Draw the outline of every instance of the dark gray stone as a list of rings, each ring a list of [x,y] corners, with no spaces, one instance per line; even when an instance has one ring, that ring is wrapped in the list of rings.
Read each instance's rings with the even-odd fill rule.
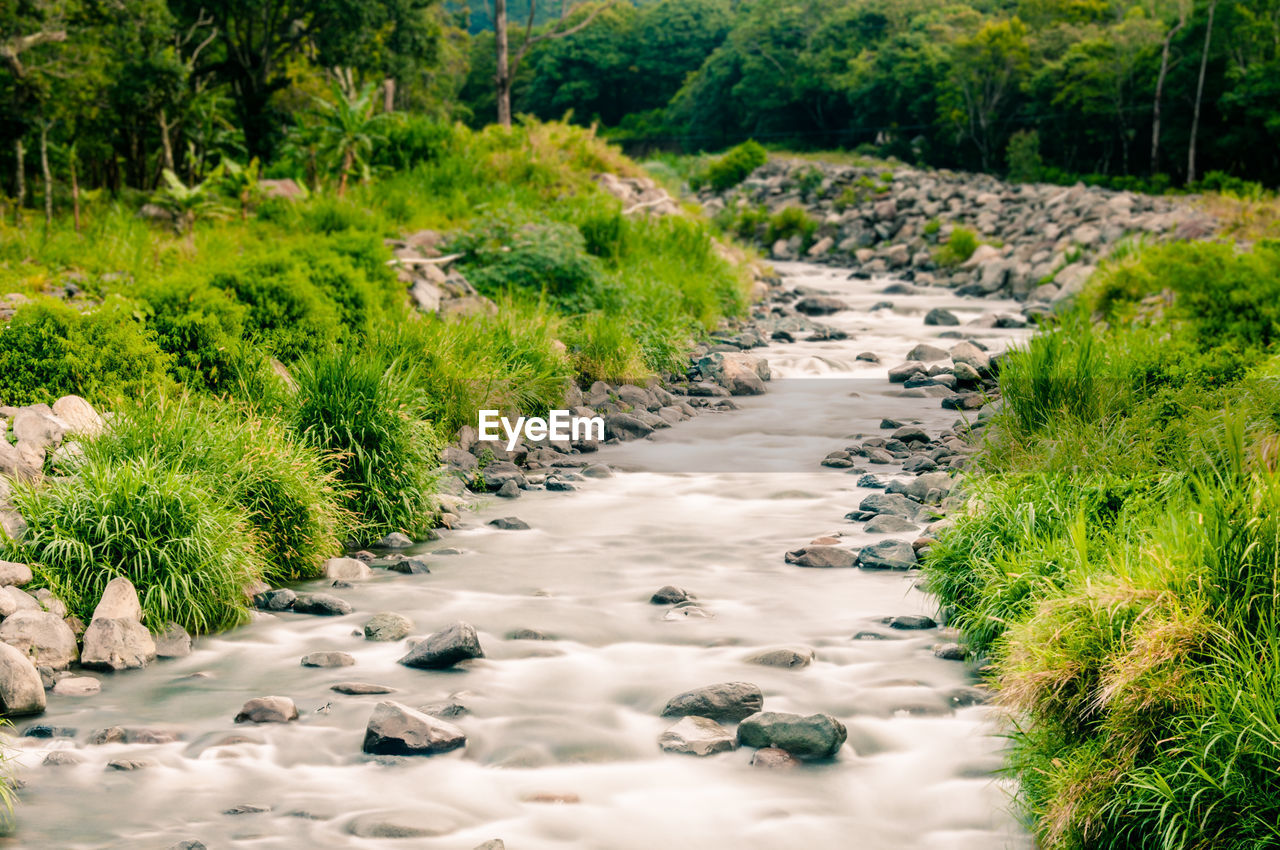
[[[406,666],[422,669],[445,669],[468,659],[485,657],[477,633],[473,626],[465,622],[456,622],[415,645],[399,662]]]

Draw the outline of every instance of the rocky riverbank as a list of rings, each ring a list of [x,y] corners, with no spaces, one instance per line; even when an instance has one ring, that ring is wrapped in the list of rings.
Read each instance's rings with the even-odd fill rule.
[[[847,268],[860,275],[892,274],[919,287],[948,287],[963,295],[1018,299],[1027,314],[1042,313],[1079,292],[1098,262],[1125,240],[1202,239],[1215,231],[1215,222],[1190,199],[1158,197],[1078,185],[1010,184],[988,175],[912,169],[908,167],[859,167],[773,157],[737,187],[721,193],[706,189],[697,196],[708,212],[739,223],[774,260],[804,260]],[[768,242],[768,218],[788,209],[801,211],[810,223],[808,233],[794,232]],[[941,250],[957,227],[969,228],[982,243],[969,257],[949,258]]]

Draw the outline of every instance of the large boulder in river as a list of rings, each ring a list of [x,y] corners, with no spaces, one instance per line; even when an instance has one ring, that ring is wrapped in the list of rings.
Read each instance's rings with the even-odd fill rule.
[[[775,712],[760,712],[744,719],[738,727],[738,741],[744,746],[758,748],[775,747],[800,758],[830,758],[836,755],[847,738],[847,730],[841,722],[830,715],[818,714],[807,716]]]
[[[116,671],[143,667],[157,657],[157,650],[151,634],[141,622],[141,608],[135,587],[126,577],[117,577],[108,583],[96,608],[91,622],[84,635],[81,662],[86,668]]]
[[[0,712],[7,716],[16,716],[42,713],[46,707],[46,695],[40,675],[33,663],[19,650],[6,644],[0,644]]]
[[[728,352],[713,352],[698,360],[697,368],[704,378],[728,390],[731,395],[762,395],[766,390],[764,382],[770,380],[771,374],[767,361],[762,358],[742,353]]]
[[[446,721],[435,718],[394,701],[385,701],[377,704],[368,722],[363,745],[363,752],[374,755],[393,755],[397,756],[432,755],[451,751],[466,745],[466,736],[462,729]]]
[[[914,549],[910,544],[899,540],[883,540],[869,545],[863,548],[859,556],[858,565],[865,569],[908,569],[916,565],[917,559]]]
[[[251,722],[256,723],[286,723],[298,719],[299,715],[295,703],[289,697],[273,696],[253,698],[246,702],[233,720],[237,723]]]
[[[19,610],[7,617],[0,625],[0,641],[16,649],[38,666],[48,667],[57,670],[65,669],[77,660],[78,654],[75,634],[63,620],[55,614],[39,610]]]
[[[810,545],[805,547],[785,553],[785,562],[802,567],[833,568],[852,567],[856,564],[857,552],[835,546],[823,545]]]
[[[443,669],[448,668],[468,659],[485,657],[475,628],[471,624],[459,621],[453,624],[415,645],[399,662],[406,666],[422,669]]]
[[[751,683],[733,682],[706,686],[682,693],[670,699],[663,710],[662,715],[670,717],[697,716],[720,721],[737,721],[761,710],[763,703],[763,695],[759,687]]]

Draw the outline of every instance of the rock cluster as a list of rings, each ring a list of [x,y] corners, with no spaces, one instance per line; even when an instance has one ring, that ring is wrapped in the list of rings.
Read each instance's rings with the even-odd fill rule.
[[[1214,221],[1191,205],[1178,200],[1078,185],[1010,184],[988,175],[919,170],[903,166],[884,169],[774,159],[755,171],[739,186],[722,194],[705,189],[699,197],[708,212],[764,207],[771,214],[791,206],[804,210],[818,225],[810,245],[797,236],[764,246],[775,259],[828,262],[868,276],[890,272],[919,286],[948,286],[973,295],[1014,298],[1043,306],[1059,302],[1078,292],[1098,261],[1119,241],[1129,236],[1159,239],[1202,237],[1214,231]],[[966,261],[952,267],[939,262],[939,250],[957,226],[968,227],[985,243]]]

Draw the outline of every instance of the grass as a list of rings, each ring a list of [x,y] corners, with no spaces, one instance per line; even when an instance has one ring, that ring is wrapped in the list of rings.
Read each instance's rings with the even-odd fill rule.
[[[981,244],[976,233],[967,227],[953,226],[947,241],[937,248],[934,252],[935,261],[940,267],[949,268],[959,266],[969,260]]]
[[[1274,321],[1266,305],[1274,285],[1271,247],[1261,245],[1247,251],[1194,243],[1175,246],[1139,246],[1094,276],[1074,313],[1001,361],[1002,406],[968,485],[970,501],[926,555],[925,576],[972,651],[990,665],[992,682],[1011,719],[1009,769],[1019,782],[1018,802],[1045,849],[1125,848],[1242,850],[1276,844],[1280,816],[1280,638],[1280,357],[1274,350]]]

